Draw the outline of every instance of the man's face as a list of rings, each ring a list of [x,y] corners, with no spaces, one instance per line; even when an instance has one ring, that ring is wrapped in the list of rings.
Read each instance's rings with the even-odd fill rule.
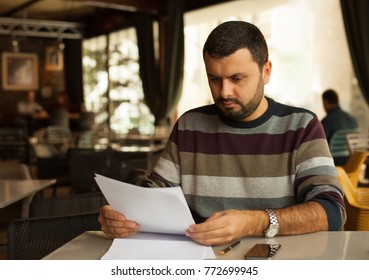
[[[33,91],[29,91],[27,94],[27,100],[29,103],[33,103],[35,100],[35,92]]]
[[[251,54],[248,49],[244,48],[237,51],[229,56],[221,58],[216,58],[212,57],[206,53],[204,59],[210,87],[214,101],[225,117],[233,120],[242,121],[250,121],[259,117],[267,109],[267,101],[263,102],[264,90],[264,85],[268,83],[271,70],[271,63],[267,62],[264,66],[261,73],[257,63],[253,59]],[[263,103],[263,107],[259,105]]]

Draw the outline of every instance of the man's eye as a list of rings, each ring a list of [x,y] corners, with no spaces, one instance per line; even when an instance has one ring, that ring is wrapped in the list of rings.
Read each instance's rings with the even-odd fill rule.
[[[218,81],[221,80],[217,77],[209,77],[209,80],[212,81]]]
[[[232,79],[234,82],[238,82],[242,80],[244,78],[242,77],[232,77]]]

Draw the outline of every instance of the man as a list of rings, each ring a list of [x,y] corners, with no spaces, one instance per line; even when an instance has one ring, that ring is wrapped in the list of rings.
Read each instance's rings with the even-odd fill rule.
[[[356,119],[345,111],[343,111],[339,105],[339,98],[336,92],[331,89],[325,90],[322,95],[324,109],[328,115],[322,119],[322,123],[328,142],[329,142],[332,136],[337,130],[342,129],[354,129],[358,127]]]
[[[47,113],[40,104],[36,102],[36,96],[35,91],[31,90],[29,91],[28,91],[26,95],[25,100],[20,101],[17,105],[18,113],[23,116],[27,117],[38,118],[46,117]]]
[[[18,124],[27,126],[29,136],[33,135],[33,133],[37,128],[37,120],[44,119],[48,118],[48,114],[40,104],[36,102],[36,94],[34,90],[29,90],[26,94],[25,99],[18,102],[17,107],[18,115],[16,121]]]
[[[268,50],[264,37],[256,26],[242,21],[230,21],[222,24],[213,30],[204,45],[203,54],[209,84],[215,104],[194,109],[181,116],[175,125],[165,149],[152,172],[145,180],[146,186],[158,186],[162,187],[181,186],[188,204],[198,223],[190,226],[185,234],[198,243],[209,245],[215,245],[227,243],[245,236],[267,236],[301,234],[326,230],[338,230],[343,226],[345,219],[345,211],[342,195],[342,189],[336,177],[337,173],[331,157],[321,124],[314,114],[306,110],[282,105],[269,98],[264,97],[264,85],[269,82],[272,66],[268,58]],[[139,225],[107,206],[102,206],[99,218],[103,230],[108,238],[126,237],[139,231]]]

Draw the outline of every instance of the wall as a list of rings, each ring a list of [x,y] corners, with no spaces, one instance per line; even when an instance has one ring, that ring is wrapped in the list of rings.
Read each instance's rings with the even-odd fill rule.
[[[20,53],[36,53],[38,56],[38,61],[39,69],[38,73],[39,79],[37,93],[37,100],[49,113],[55,105],[55,97],[57,93],[65,89],[64,76],[64,71],[47,71],[45,68],[45,51],[47,46],[57,46],[58,42],[54,39],[44,38],[22,37],[17,37]],[[4,90],[3,87],[2,66],[0,69],[1,80],[0,91],[0,123],[7,123],[11,122],[16,112],[16,105],[18,101],[24,97],[25,91],[11,90]],[[12,52],[12,43],[11,45],[12,38],[8,36],[0,36],[0,54],[4,52]],[[0,62],[2,63],[2,59],[0,55]]]

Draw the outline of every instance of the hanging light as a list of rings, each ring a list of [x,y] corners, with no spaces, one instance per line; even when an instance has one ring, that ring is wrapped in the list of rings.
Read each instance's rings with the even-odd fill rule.
[[[11,43],[13,52],[19,52],[19,43],[18,41],[15,37],[13,38]]]
[[[64,51],[65,47],[65,45],[62,38],[58,38],[58,46],[60,51]]]

